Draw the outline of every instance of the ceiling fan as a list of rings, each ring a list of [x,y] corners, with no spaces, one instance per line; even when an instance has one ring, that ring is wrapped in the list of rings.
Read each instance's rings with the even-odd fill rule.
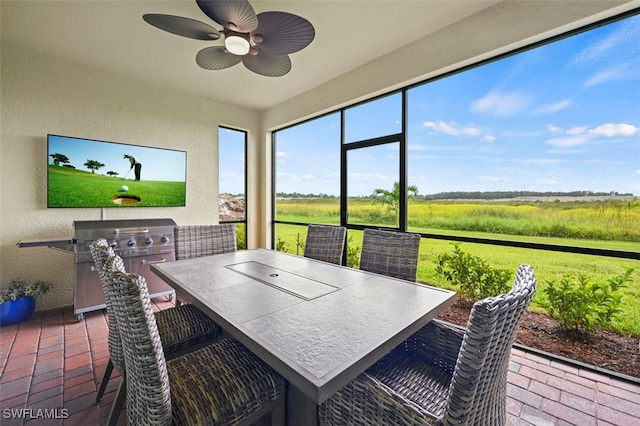
[[[160,14],[144,14],[143,19],[151,25],[168,32],[193,39],[211,41],[224,36],[224,45],[207,47],[199,51],[196,56],[196,62],[201,68],[209,70],[222,70],[243,62],[247,69],[264,76],[276,77],[286,75],[291,70],[291,61],[288,55],[301,50],[310,44],[316,35],[313,25],[306,19],[290,13],[273,11],[256,14],[248,0],[196,0],[197,4],[204,13],[216,23],[222,26],[220,30],[197,20],[179,16]]]

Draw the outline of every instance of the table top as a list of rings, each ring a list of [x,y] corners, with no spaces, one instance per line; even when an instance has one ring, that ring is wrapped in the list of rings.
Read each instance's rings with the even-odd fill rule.
[[[383,276],[271,250],[257,249],[151,265],[151,270],[177,290],[180,295],[203,310],[228,333],[246,346],[317,404],[322,402],[455,302],[455,292]]]

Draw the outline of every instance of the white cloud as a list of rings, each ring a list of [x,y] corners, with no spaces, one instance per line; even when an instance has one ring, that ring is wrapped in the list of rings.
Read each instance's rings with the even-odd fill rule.
[[[584,86],[587,87],[592,87],[605,82],[615,80],[623,79],[627,74],[626,66],[620,66],[616,67],[610,68],[601,71],[585,81]]]
[[[583,134],[587,131],[588,127],[584,126],[575,126],[566,131],[566,134],[571,135],[578,135]]]
[[[534,112],[536,114],[551,114],[565,109],[571,105],[572,101],[568,99],[553,104],[543,105],[535,109]]]
[[[432,129],[438,132],[448,134],[454,136],[473,136],[475,137],[480,135],[480,131],[476,128],[472,127],[460,127],[454,122],[446,123],[442,121],[437,122],[425,122],[423,123],[425,127]]]
[[[315,181],[316,179],[316,177],[314,175],[310,174],[306,174],[302,176],[302,180],[307,181]]]
[[[466,136],[471,137],[480,138],[481,141],[490,143],[495,141],[495,137],[489,134],[482,134],[481,130],[475,127],[466,127],[460,126],[455,122],[446,123],[442,121],[434,122],[431,121],[422,123],[424,126],[437,132],[453,136],[464,137]],[[414,150],[423,150],[428,149],[420,144],[419,148],[414,145]]]
[[[613,123],[606,123],[588,131],[589,134],[597,135],[601,135],[609,137],[616,136],[631,136],[638,133],[639,129],[633,125],[622,123],[615,124]]]
[[[562,132],[562,128],[559,127],[552,124],[548,124],[547,126],[547,130],[552,133],[557,133]]]
[[[627,45],[632,46],[637,46],[637,42],[640,37],[640,28],[634,19],[630,19],[621,23],[616,31],[612,32],[605,38],[594,44],[586,46],[582,51],[578,53],[572,58],[571,62],[578,65],[589,64],[597,62],[606,61],[613,55],[615,55]]]
[[[640,169],[638,169],[634,172],[639,175],[640,175]]]
[[[348,180],[352,182],[365,182],[375,180],[379,181],[382,180],[386,180],[387,176],[379,173],[375,173],[371,174],[367,173],[348,173]]]
[[[302,180],[299,175],[283,172],[277,172],[277,177],[278,181],[285,182],[299,182]]]
[[[589,135],[577,135],[579,136],[567,137],[562,137],[554,138],[547,140],[547,143],[556,147],[565,148],[574,147],[586,144],[590,139]]]
[[[531,103],[531,99],[527,96],[519,92],[508,93],[490,92],[482,98],[477,100],[472,103],[471,108],[473,112],[486,114],[498,117],[507,117],[516,115],[528,108]]]
[[[595,138],[602,136],[608,137],[619,136],[625,137],[634,135],[640,133],[640,129],[633,125],[624,123],[607,123],[593,128],[589,128],[585,126],[576,126],[571,128],[564,133],[568,136],[560,137],[555,137],[547,140],[546,143],[559,148],[571,148],[586,144]]]
[[[281,152],[276,152],[275,157],[276,155],[276,163],[282,164],[286,163],[287,159],[291,158],[294,156],[290,153],[279,151]]]

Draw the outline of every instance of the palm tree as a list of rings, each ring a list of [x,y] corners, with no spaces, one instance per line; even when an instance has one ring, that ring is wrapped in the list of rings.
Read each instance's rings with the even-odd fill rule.
[[[48,155],[52,158],[54,165],[59,166],[61,162],[62,163],[64,164],[69,163],[69,158],[65,155],[57,153],[56,153]]]
[[[398,220],[400,196],[400,187],[399,182],[395,181],[393,185],[393,189],[391,191],[383,189],[375,189],[372,194],[375,202],[385,204],[395,213],[396,219],[396,225]],[[418,192],[418,188],[414,185],[407,186],[407,200],[414,200]]]
[[[85,166],[93,172],[91,173],[95,173],[95,170],[97,170],[106,165],[96,160],[89,160],[88,158],[87,162],[84,163],[84,167]]]

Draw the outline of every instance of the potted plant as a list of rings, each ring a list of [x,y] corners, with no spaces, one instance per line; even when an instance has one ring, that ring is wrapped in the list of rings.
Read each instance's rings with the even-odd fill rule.
[[[35,296],[48,292],[51,288],[50,284],[43,281],[37,281],[29,284],[25,281],[17,278],[10,281],[8,288],[0,292],[0,325],[4,326],[18,323],[28,318],[35,311]]]

